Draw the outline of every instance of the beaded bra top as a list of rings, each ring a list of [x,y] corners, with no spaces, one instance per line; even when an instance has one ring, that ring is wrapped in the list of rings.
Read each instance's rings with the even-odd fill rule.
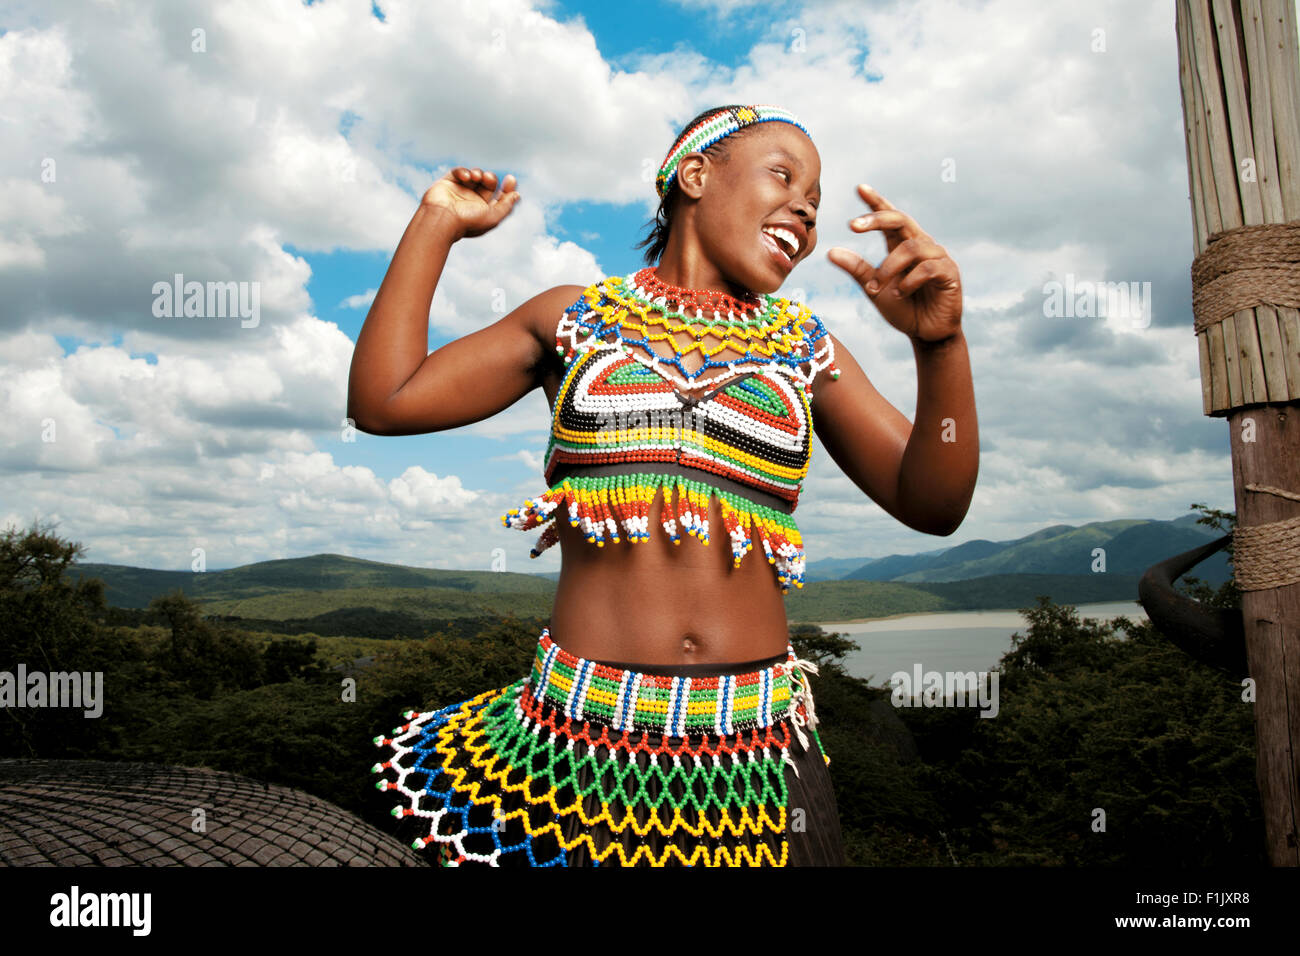
[[[754,296],[743,304],[723,295],[725,312],[675,311],[651,268],[630,277],[610,277],[587,288],[562,317],[556,331],[556,349],[566,367],[556,398],[543,472],[550,489],[501,517],[505,526],[528,530],[553,520],[562,509],[592,544],[649,541],[649,507],[662,488],[661,525],[676,545],[682,532],[709,543],[709,499],[718,499],[736,567],[757,542],[774,568],[783,591],[803,586],[805,555],[793,515],[810,461],[812,383],[822,369],[837,377],[831,339],[820,319],[802,304],[768,295]],[[543,532],[530,554],[535,558],[559,539],[553,521]],[[665,341],[675,353],[667,357],[652,347]],[[685,360],[698,351],[701,363],[692,369]],[[740,357],[719,359],[728,350]]]

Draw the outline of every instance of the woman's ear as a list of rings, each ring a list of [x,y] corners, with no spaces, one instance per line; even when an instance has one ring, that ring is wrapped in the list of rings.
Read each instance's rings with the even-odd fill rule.
[[[685,195],[698,200],[702,193],[707,175],[707,166],[705,154],[698,152],[693,152],[688,154],[680,160],[676,168],[676,185]]]

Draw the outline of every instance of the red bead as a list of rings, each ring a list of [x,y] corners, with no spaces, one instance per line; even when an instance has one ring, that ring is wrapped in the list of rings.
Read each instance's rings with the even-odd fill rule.
[[[666,298],[668,302],[677,304],[680,311],[691,317],[696,310],[702,311],[709,319],[714,311],[724,314],[732,312],[743,318],[752,318],[764,307],[760,297],[752,295],[741,301],[727,293],[718,291],[685,289],[659,280],[656,267],[648,267],[634,274],[634,283],[648,293],[650,299]]]

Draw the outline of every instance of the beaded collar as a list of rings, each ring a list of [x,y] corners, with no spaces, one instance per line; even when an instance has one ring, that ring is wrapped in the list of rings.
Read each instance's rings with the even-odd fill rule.
[[[740,300],[725,292],[682,288],[665,282],[659,278],[656,267],[650,267],[637,272],[632,278],[628,293],[640,301],[653,304],[671,318],[684,318],[709,325],[740,322],[745,325],[753,325],[767,307],[763,297],[750,293]],[[670,309],[675,304],[678,310]]]
[[[692,328],[692,322],[673,321],[687,316],[670,312],[671,302],[664,296],[652,299],[638,281],[646,270],[632,277],[609,277],[585,290],[581,298],[567,309],[556,336],[569,341],[556,347],[567,363],[578,353],[598,348],[619,348],[684,391],[707,388],[747,373],[782,370],[808,391],[819,370],[829,369],[832,378],[838,378],[839,370],[834,367],[832,342],[822,321],[803,304],[765,294],[756,296],[762,307],[753,317],[737,316],[732,308],[726,317],[717,309],[715,320],[703,331]],[[704,360],[695,370],[687,370],[682,358],[697,350]],[[652,346],[653,341],[667,341],[675,351],[672,357],[661,356]],[[714,357],[729,349],[742,353],[739,358],[719,359]],[[727,368],[728,375],[703,378],[710,369]],[[676,337],[683,332],[693,337],[690,345],[682,346]],[[716,346],[705,345],[705,336],[718,338]]]

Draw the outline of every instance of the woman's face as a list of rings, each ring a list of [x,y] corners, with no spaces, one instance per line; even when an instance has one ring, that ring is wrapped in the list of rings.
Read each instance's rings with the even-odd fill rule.
[[[726,159],[707,163],[699,171],[699,199],[695,214],[695,226],[700,248],[726,279],[754,292],[773,293],[784,283],[794,266],[809,256],[816,245],[816,215],[821,196],[819,154],[806,133],[790,123],[772,121],[749,128],[729,142]]]

